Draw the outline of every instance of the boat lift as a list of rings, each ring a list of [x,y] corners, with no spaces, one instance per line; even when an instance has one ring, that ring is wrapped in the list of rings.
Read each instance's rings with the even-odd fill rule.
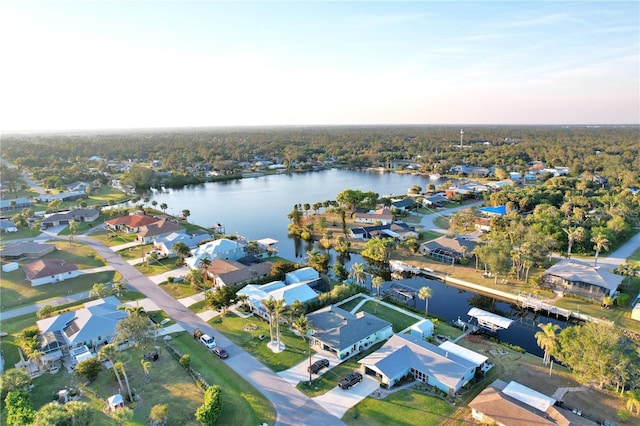
[[[512,320],[475,307],[469,310],[468,315],[473,318],[477,319],[478,326],[485,329],[495,333],[499,330],[503,329],[507,329],[514,321]]]

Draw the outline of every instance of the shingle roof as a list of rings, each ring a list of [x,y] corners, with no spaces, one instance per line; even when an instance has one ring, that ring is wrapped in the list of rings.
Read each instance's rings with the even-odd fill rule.
[[[138,214],[132,214],[134,215],[129,215],[107,220],[104,222],[112,226],[124,225],[129,227],[134,228],[145,226],[158,221],[159,219],[149,216]]]
[[[559,262],[546,270],[543,275],[552,275],[560,277],[571,282],[582,282],[605,288],[611,291],[615,291],[622,282],[624,277],[612,273],[601,267],[595,267],[589,264],[578,261],[574,259],[568,259]]]
[[[324,342],[335,348],[342,349],[346,348],[375,333],[384,330],[392,324],[365,312],[360,312],[355,315],[333,305],[332,305],[307,315],[308,320],[313,324],[314,334],[314,338]]]
[[[139,235],[142,237],[151,237],[156,235],[167,234],[174,232],[183,231],[185,228],[180,225],[166,219],[160,219],[160,220],[145,226],[140,230]]]
[[[55,259],[41,259],[24,265],[23,268],[26,274],[28,280],[32,280],[43,277],[56,275],[77,270],[79,269],[75,264],[67,263],[61,260]]]
[[[32,242],[20,242],[8,245],[0,251],[0,256],[12,256],[10,257],[20,256],[28,253],[29,254],[43,255],[55,249],[55,244],[44,244]]]

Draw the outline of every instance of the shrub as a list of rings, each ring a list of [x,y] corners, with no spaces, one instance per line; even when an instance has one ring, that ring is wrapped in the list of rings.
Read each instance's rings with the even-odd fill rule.
[[[180,365],[184,367],[186,369],[188,369],[190,365],[190,356],[189,354],[185,354],[181,356],[179,361]]]
[[[43,306],[39,309],[38,310],[36,314],[38,319],[41,319],[46,318],[52,315],[55,310],[55,307],[51,305],[47,305]]]
[[[92,383],[98,375],[102,369],[102,364],[98,358],[94,357],[82,361],[77,364],[75,370],[74,374]]]
[[[616,302],[619,307],[624,307],[628,306],[630,299],[630,298],[629,294],[623,293],[622,293],[616,298]]]

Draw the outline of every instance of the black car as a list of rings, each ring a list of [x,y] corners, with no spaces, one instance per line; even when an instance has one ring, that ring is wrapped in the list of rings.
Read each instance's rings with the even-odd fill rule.
[[[217,346],[212,349],[212,351],[213,353],[219,357],[219,358],[224,359],[228,358],[229,355],[227,351],[224,349],[220,347]]]
[[[360,382],[363,378],[362,374],[358,372],[353,372],[348,375],[339,382],[338,386],[342,389],[346,390]]]
[[[327,359],[321,359],[316,361],[306,369],[310,373],[317,374],[320,370],[329,366],[329,360]]]

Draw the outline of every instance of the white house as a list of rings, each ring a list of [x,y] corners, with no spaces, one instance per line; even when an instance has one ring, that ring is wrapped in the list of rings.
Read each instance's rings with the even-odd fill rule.
[[[58,282],[77,277],[80,274],[78,268],[75,264],[67,263],[61,260],[53,259],[41,259],[24,265],[23,269],[26,275],[27,280],[35,287],[36,286]]]
[[[268,314],[261,302],[272,297],[276,300],[283,300],[286,307],[289,306],[297,300],[303,303],[307,301],[315,299],[318,294],[304,282],[287,285],[281,281],[276,281],[262,285],[254,285],[250,284],[241,289],[237,294],[247,296],[253,312],[263,318],[268,319]]]
[[[237,260],[245,256],[246,256],[245,248],[246,246],[238,241],[228,240],[230,239],[222,238],[204,244],[192,251],[192,256],[185,259],[185,261],[190,268],[197,269],[201,260],[207,258],[212,261],[216,259],[226,259]]]
[[[190,235],[182,232],[172,232],[171,234],[163,236],[158,236],[154,238],[153,243],[154,249],[159,251],[160,257],[176,257],[177,255],[173,247],[173,246],[179,242],[183,243],[192,250],[198,247],[198,245],[214,238],[213,236],[207,233],[203,233]]]

